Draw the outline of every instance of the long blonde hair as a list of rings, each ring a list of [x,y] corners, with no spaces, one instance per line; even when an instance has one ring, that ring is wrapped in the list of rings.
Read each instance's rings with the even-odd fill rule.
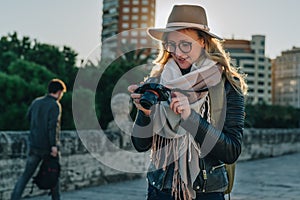
[[[188,31],[192,30],[196,31],[199,37],[204,39],[205,51],[205,55],[209,58],[219,63],[223,67],[224,73],[227,79],[236,90],[246,96],[248,87],[245,81],[245,75],[238,72],[237,68],[230,64],[231,59],[228,53],[226,53],[223,47],[221,42],[217,39],[213,38],[207,34],[199,30],[189,28],[181,30]],[[163,70],[164,66],[167,62],[171,56],[171,54],[165,50],[160,43],[160,50],[158,55],[154,62],[158,67],[153,68],[150,74],[151,77],[156,77],[160,75]],[[164,42],[167,38],[168,33],[167,32],[163,37]]]

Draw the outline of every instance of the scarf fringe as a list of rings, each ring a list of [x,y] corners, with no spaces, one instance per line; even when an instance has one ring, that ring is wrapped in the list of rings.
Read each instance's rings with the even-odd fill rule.
[[[179,170],[179,147],[178,149],[179,144],[179,140],[177,139],[167,139],[157,135],[153,135],[153,139],[152,160],[156,168],[161,168],[166,171],[166,167],[172,162],[174,163],[174,173],[172,183],[172,197],[173,195],[175,200],[192,200],[192,193],[191,195],[188,189],[188,186],[181,180]],[[161,157],[163,151],[165,156],[164,159],[162,166],[161,164]]]
[[[180,177],[178,169],[174,172],[174,173],[172,185],[173,185],[172,190],[172,196],[174,196],[174,199],[177,200],[192,200],[192,196],[189,192],[187,185],[180,179]]]

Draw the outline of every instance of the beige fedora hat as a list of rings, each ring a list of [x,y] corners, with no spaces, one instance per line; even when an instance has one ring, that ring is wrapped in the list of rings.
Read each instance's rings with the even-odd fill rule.
[[[194,5],[175,5],[172,10],[167,22],[166,28],[148,28],[147,33],[153,38],[161,41],[164,33],[178,30],[186,28],[192,28],[200,30],[206,33],[214,38],[221,40],[223,40],[222,38],[210,32],[210,30],[208,26],[206,13],[204,8],[200,6]]]

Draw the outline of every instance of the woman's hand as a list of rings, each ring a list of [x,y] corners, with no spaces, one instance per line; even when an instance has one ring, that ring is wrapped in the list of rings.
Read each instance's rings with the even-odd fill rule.
[[[172,95],[172,99],[170,104],[170,108],[177,114],[181,114],[181,118],[184,120],[185,120],[190,116],[191,112],[191,110],[189,102],[187,97],[181,93],[179,92],[173,92]]]
[[[138,109],[144,112],[145,115],[149,116],[151,112],[151,110],[148,110],[142,107],[140,103],[140,99],[142,96],[142,94],[134,93],[134,92],[139,86],[135,84],[132,84],[134,85],[130,85],[128,88],[128,90],[131,94],[131,98],[133,99],[133,102],[137,108]]]
[[[58,156],[58,148],[56,146],[52,146],[51,149],[51,154],[50,152],[51,156],[56,157]]]

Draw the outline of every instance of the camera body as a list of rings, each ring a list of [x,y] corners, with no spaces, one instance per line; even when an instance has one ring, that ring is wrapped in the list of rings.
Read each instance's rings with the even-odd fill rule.
[[[154,105],[161,101],[170,101],[171,97],[171,89],[168,88],[160,84],[156,83],[145,83],[136,89],[134,92],[135,93],[143,94],[140,100],[140,103],[142,107],[148,110]]]

